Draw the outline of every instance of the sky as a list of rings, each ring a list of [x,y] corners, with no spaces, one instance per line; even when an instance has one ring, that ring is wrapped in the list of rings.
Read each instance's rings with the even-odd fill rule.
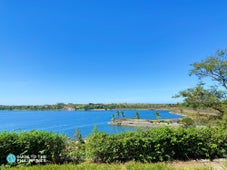
[[[180,91],[195,86],[198,81],[196,77],[189,77],[190,64],[198,62],[211,55],[219,48],[223,49],[227,48],[227,0],[221,0],[133,0],[116,0],[112,1],[100,0],[39,0],[35,1],[27,0],[0,0],[0,105],[22,105],[68,103],[174,103],[179,102],[183,100],[171,98]]]

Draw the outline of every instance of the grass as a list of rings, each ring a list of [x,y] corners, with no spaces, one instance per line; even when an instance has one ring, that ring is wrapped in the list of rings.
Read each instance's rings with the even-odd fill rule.
[[[206,110],[201,109],[195,110],[191,108],[181,107],[173,107],[169,108],[165,108],[171,111],[173,113],[178,113],[186,116],[191,118],[199,123],[207,125],[213,125],[217,124],[216,116],[218,115],[218,112],[214,110],[210,109]]]
[[[200,167],[194,168],[180,167],[182,168],[172,166],[171,164],[165,163],[160,163],[146,164],[135,162],[130,162],[123,164],[95,164],[86,162],[77,165],[73,164],[65,164],[61,165],[53,164],[45,165],[27,166],[23,166],[11,167],[11,168],[6,166],[2,167],[0,167],[0,169],[7,170],[9,169],[14,170],[75,170],[73,169],[80,170],[139,170],[137,169],[146,170],[192,170],[212,170],[212,168],[207,166]]]

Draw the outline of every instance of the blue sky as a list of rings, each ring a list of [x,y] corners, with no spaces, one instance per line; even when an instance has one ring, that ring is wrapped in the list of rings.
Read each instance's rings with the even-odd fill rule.
[[[123,103],[175,103],[182,100],[172,98],[177,92],[196,85],[197,81],[196,77],[189,77],[190,64],[196,61],[200,61],[206,57],[213,54],[219,48],[227,48],[227,14],[226,9],[227,1],[223,0],[216,1],[202,0],[146,0],[135,1],[129,0],[116,0],[112,1],[100,0],[95,1],[81,0],[41,0],[37,1],[25,0],[20,1],[14,0],[0,0],[0,104],[18,105],[23,104],[51,104],[60,102],[69,103]]]

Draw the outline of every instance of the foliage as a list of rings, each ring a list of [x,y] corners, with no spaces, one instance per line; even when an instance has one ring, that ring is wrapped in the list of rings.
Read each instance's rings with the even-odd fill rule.
[[[135,132],[129,132],[121,133],[116,135],[112,134],[107,134],[103,132],[98,132],[97,129],[86,139],[86,143],[82,143],[73,139],[71,139],[66,142],[66,138],[64,136],[48,132],[37,131],[23,132],[15,133],[17,132],[0,132],[0,158],[1,164],[6,164],[6,156],[10,153],[17,155],[24,154],[22,155],[41,154],[46,155],[49,163],[59,163],[66,162],[81,163],[88,159],[97,162],[109,163],[118,162],[138,161],[139,162],[151,162],[175,160],[182,160],[208,158],[211,159],[223,157],[227,157],[227,133],[226,129],[216,128],[202,128],[200,129],[192,127],[188,128],[175,128],[164,127],[147,130],[148,131],[139,130]],[[129,169],[134,167],[133,165],[129,165]],[[145,165],[141,165],[142,168]]]
[[[195,109],[200,108],[211,108],[215,110],[219,111],[219,118],[223,118],[224,114],[227,114],[227,100],[226,96],[227,90],[227,50],[219,50],[221,49],[217,50],[214,56],[207,57],[206,59],[201,61],[202,62],[196,62],[192,64],[193,68],[190,72],[190,75],[196,75],[200,80],[204,78],[211,78],[215,86],[211,86],[210,89],[205,89],[203,83],[201,83],[194,88],[190,88],[186,90],[182,91],[180,91],[178,95],[174,96],[175,97],[183,97],[184,99],[184,103],[187,105],[191,106]],[[218,81],[219,86],[215,85]],[[224,89],[225,90],[220,90],[220,89]]]
[[[69,138],[66,144],[66,146],[64,150],[63,151],[64,158],[64,162],[68,162],[68,163],[72,162],[78,164],[84,162],[86,158],[85,153],[85,142],[82,138],[82,136],[79,129],[77,127],[75,134],[74,133],[74,138]],[[92,132],[92,133],[96,133],[98,130],[96,125],[94,125]]]
[[[115,115],[113,113],[112,118],[111,120],[114,121],[116,120]]]
[[[79,129],[77,128],[75,133],[74,136],[74,137],[78,142],[83,143],[85,142],[83,141],[81,133]]]
[[[217,128],[204,128],[200,129],[192,127],[188,128],[175,128],[163,127],[161,128],[157,128],[146,131],[128,132],[115,135],[111,134],[106,134],[102,132],[98,132],[94,133],[87,138],[86,147],[86,156],[91,159],[95,162],[102,162],[106,163],[117,162],[125,162],[133,160],[143,162],[152,162],[174,160],[183,160],[194,159],[207,158],[212,159],[226,156],[227,148],[227,134],[225,130]]]
[[[95,124],[92,130],[92,133],[94,133],[98,132],[98,129],[96,125]]]
[[[84,142],[82,143],[78,141],[72,140],[71,140],[66,143],[66,147],[64,151],[64,162],[72,162],[77,164],[80,163],[84,162],[86,157],[85,156],[85,144]]]
[[[121,113],[122,118],[126,117],[125,116],[124,112],[122,110]]]
[[[136,119],[140,119],[140,115],[139,112],[136,112],[135,117]]]
[[[6,157],[9,153],[13,153],[15,155],[46,155],[49,162],[55,163],[59,163],[62,161],[61,158],[61,154],[63,150],[65,147],[66,137],[61,135],[49,132],[34,130],[33,131],[27,132],[18,132],[20,133],[12,132],[6,132],[4,131],[0,132],[0,164],[5,164],[6,162]]]
[[[194,123],[194,122],[191,118],[187,117],[183,118],[182,118],[180,122],[183,123],[186,127],[189,126],[193,125]]]
[[[120,115],[120,112],[118,110],[116,113],[116,118],[118,119]]]
[[[116,104],[115,103],[109,104],[94,103],[84,104],[75,104],[71,103],[67,104],[61,103],[56,103],[58,104],[48,105],[25,105],[17,106],[11,105],[13,106],[7,105],[0,105],[0,110],[64,110],[64,108],[68,106],[77,110],[90,110],[94,109],[109,110],[116,109],[114,110],[121,109],[159,109],[167,106],[170,107],[174,106],[174,104],[133,104],[124,103]]]
[[[218,90],[214,87],[211,87],[211,89],[204,89],[203,85],[200,84],[194,88],[188,88],[187,90],[181,91],[180,91],[178,95],[174,96],[175,97],[182,97],[184,98],[184,102],[189,106],[193,107],[194,109],[203,108],[212,108],[218,111],[219,111],[221,117],[223,114],[225,105],[223,105],[223,101],[220,99],[224,99],[225,97],[225,92],[220,90]]]
[[[7,169],[14,170],[18,170],[16,169],[25,170],[108,170],[117,170],[121,169],[128,170],[171,170],[210,170],[213,168],[204,166],[203,167],[193,168],[175,168],[169,164],[165,163],[146,164],[132,161],[125,164],[95,164],[87,162],[76,165],[72,164],[67,164],[61,165],[51,164],[43,166],[44,165],[30,166],[31,167],[26,166],[10,168],[4,167],[0,167],[3,170],[9,170]]]
[[[223,50],[218,49],[215,54],[214,56],[207,57],[206,59],[200,62],[196,62],[192,64],[193,68],[190,72],[190,75],[194,75],[198,76],[199,79],[206,78],[208,77],[222,85],[226,90],[227,88],[227,49]]]
[[[122,118],[126,117],[125,116],[124,112],[123,111],[119,112],[121,111],[116,111],[116,114],[112,114],[111,122],[112,120],[113,122],[121,117]]]
[[[159,119],[161,117],[159,113],[159,112],[156,111],[155,114],[156,119]]]

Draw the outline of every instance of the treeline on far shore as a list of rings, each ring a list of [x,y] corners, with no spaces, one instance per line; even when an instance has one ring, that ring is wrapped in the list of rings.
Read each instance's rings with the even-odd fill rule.
[[[84,104],[79,104],[67,103],[69,104],[61,103],[56,103],[58,104],[54,104],[50,105],[51,104],[43,105],[0,105],[0,110],[96,110],[94,109],[100,110],[104,110],[123,109],[160,109],[164,108],[173,107],[179,106],[179,104],[137,104],[121,103],[103,104],[99,103],[95,104],[94,103]]]

